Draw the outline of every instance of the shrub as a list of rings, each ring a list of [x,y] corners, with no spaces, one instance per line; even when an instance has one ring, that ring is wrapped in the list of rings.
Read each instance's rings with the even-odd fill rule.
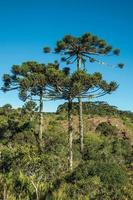
[[[118,131],[117,127],[111,125],[111,124],[107,122],[103,122],[101,123],[97,126],[96,131],[98,133],[100,133],[106,136],[116,135],[118,132]]]
[[[81,164],[68,176],[66,178],[67,183],[77,187],[78,193],[79,191],[81,196],[81,194],[86,195],[88,195],[89,199],[108,199],[108,196],[110,200],[117,199],[121,199],[122,191],[124,187],[128,182],[128,178],[124,169],[118,165],[114,163],[109,163],[97,161],[86,161],[88,162],[84,162]],[[104,198],[101,196],[104,195]]]

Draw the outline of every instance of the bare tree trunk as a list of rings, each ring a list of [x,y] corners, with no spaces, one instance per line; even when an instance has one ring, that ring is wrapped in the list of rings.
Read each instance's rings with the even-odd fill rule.
[[[40,96],[39,109],[39,139],[41,143],[42,139],[42,135],[43,129],[42,130],[43,124],[43,112],[42,114],[43,110],[43,96],[41,92]]]
[[[34,112],[31,112],[30,115],[30,122],[34,121],[33,120],[33,118]]]
[[[69,169],[72,170],[73,168],[73,150],[72,146],[73,140],[73,134],[72,119],[72,100],[69,100],[68,103],[68,152],[69,150],[68,155],[68,161]]]
[[[83,152],[84,147],[83,136],[84,136],[83,129],[83,116],[82,112],[83,114],[82,109],[82,100],[79,96],[78,100],[79,104],[79,126],[80,140],[80,150],[82,154]]]
[[[36,192],[36,200],[39,200],[39,195],[37,189]]]
[[[3,193],[3,200],[7,200],[6,189],[6,185],[5,182],[3,188],[4,186],[3,190],[4,188]]]
[[[83,140],[84,131],[83,124],[83,112],[82,105],[82,101],[81,97],[78,98],[79,108],[79,113],[78,111],[79,119],[79,127],[80,141],[80,150],[82,154],[83,152],[84,145]],[[81,58],[79,54],[77,57],[77,70],[80,70],[81,64]]]
[[[36,185],[32,179],[31,182],[33,186],[35,189],[36,196],[36,200],[39,200],[39,193],[38,188],[38,184]]]

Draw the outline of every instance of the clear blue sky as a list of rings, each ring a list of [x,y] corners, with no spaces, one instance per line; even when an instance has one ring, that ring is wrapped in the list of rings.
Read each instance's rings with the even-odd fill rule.
[[[133,38],[133,0],[1,0],[0,3],[0,76],[2,80],[3,73],[9,73],[10,69],[13,64],[20,64],[25,61],[31,60],[35,60],[39,62],[46,62],[54,60],[56,56],[44,55],[42,51],[43,46],[49,46],[53,47],[58,39],[62,38],[66,34],[71,34],[78,36],[86,32],[90,32],[99,36],[106,40],[115,47],[121,48],[121,53],[119,57],[114,58],[110,57],[109,62],[114,63],[121,62],[125,63],[125,68],[122,70],[114,68],[113,69],[105,66],[100,66],[88,63],[88,69],[91,73],[96,71],[100,71],[105,79],[109,81],[112,80],[116,80],[120,86],[118,90],[113,94],[100,99],[98,100],[104,100],[113,105],[115,105],[121,109],[133,111]],[[6,103],[10,103],[15,107],[21,106],[23,103],[18,98],[17,93],[15,94],[11,92],[6,94],[0,93],[0,106]],[[60,102],[47,102],[45,105],[45,111],[55,111],[57,106]],[[2,84],[1,80],[0,84]]]

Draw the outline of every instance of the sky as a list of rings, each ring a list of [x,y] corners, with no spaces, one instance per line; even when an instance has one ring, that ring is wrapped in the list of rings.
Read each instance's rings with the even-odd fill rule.
[[[115,48],[121,48],[121,56],[105,58],[105,60],[111,64],[120,63],[124,63],[125,65],[124,69],[113,68],[106,66],[87,63],[87,68],[89,73],[98,72],[103,73],[103,78],[108,81],[117,81],[119,87],[115,93],[95,100],[98,101],[105,101],[112,105],[116,106],[120,109],[133,111],[133,35],[133,0],[0,0],[0,88],[2,85],[2,77],[4,73],[9,73],[13,64],[20,64],[26,61],[36,61],[46,63],[54,61],[55,59],[59,59],[59,57],[55,55],[50,55],[44,54],[42,50],[44,46],[49,46],[53,49],[57,41],[67,34],[71,34],[75,36],[79,36],[86,32],[90,32],[104,39]],[[14,107],[19,107],[23,105],[23,102],[19,100],[17,91],[15,92],[9,92],[5,94],[0,91],[0,106],[9,103]],[[45,102],[44,106],[44,110],[50,112],[54,112],[59,104],[64,103],[61,101],[53,101],[51,102]]]

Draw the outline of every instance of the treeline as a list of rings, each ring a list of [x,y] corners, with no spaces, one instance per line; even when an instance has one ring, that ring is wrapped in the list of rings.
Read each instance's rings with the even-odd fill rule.
[[[112,106],[105,102],[98,101],[96,102],[83,102],[83,114],[87,115],[91,115],[108,116],[125,117],[130,118],[133,122],[133,112],[129,111],[125,111],[119,110],[116,106]],[[62,105],[58,106],[57,110],[57,114],[65,113],[67,110],[67,102]],[[78,114],[78,103],[74,102],[73,105],[73,114]]]

